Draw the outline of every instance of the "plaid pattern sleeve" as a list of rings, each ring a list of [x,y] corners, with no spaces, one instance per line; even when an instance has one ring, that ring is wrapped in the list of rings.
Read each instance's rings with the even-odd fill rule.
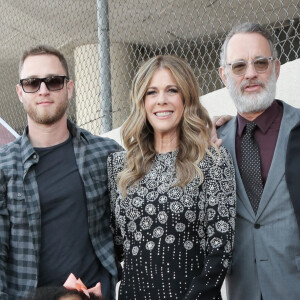
[[[40,228],[37,224],[39,224],[37,199],[38,195],[36,184],[30,180],[34,174],[30,171],[30,166],[36,163],[37,159],[25,132],[24,135],[13,142],[4,146],[0,151],[0,218],[0,275],[1,279],[0,284],[0,299],[19,299],[25,295],[34,287],[37,280],[37,251]]]
[[[28,140],[26,130],[22,137],[7,145],[3,146],[0,150],[0,269],[0,299],[22,299],[37,286],[38,276],[39,254],[41,235],[41,220],[38,190],[33,165],[38,162],[38,157]],[[113,277],[111,290],[112,300],[114,296],[117,277],[117,270],[112,235],[110,228],[110,212],[107,185],[107,172],[106,163],[108,155],[112,152],[118,151],[122,148],[113,140],[96,136],[82,129],[77,128],[74,124],[68,121],[68,127],[73,137],[73,143],[76,160],[85,188],[87,201],[89,232],[95,252],[101,263]]]
[[[113,233],[114,242],[117,256],[120,262],[124,260],[123,239],[120,228],[117,224],[116,219],[116,199],[118,196],[117,177],[120,172],[124,170],[124,163],[125,151],[114,153],[109,155],[107,163],[108,177],[108,186],[110,198],[111,214],[111,229]]]
[[[1,169],[0,170],[0,229],[1,227],[0,234],[0,299],[5,299],[7,298],[3,291],[6,290],[6,281],[5,277],[6,261],[8,251],[9,237],[9,224],[8,211],[6,205],[6,197],[5,180],[4,175]]]

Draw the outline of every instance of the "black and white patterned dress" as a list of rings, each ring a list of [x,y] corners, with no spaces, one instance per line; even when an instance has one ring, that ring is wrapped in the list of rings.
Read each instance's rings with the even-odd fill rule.
[[[126,199],[121,195],[116,182],[118,173],[123,169],[125,152],[119,152],[111,154],[108,159],[108,174],[112,216],[112,224],[117,252],[120,260],[124,259],[124,266],[119,293],[119,300],[166,299],[221,299],[220,290],[231,258],[236,212],[235,208],[236,196],[234,169],[230,155],[224,147],[220,147],[221,156],[219,161],[206,154],[204,158],[199,165],[204,175],[204,182],[199,187],[199,178],[197,177],[183,188],[172,185],[175,179],[175,162],[178,151],[155,155],[153,166],[150,171],[141,181],[139,185],[128,189]],[[217,156],[215,149],[209,148],[212,153]]]

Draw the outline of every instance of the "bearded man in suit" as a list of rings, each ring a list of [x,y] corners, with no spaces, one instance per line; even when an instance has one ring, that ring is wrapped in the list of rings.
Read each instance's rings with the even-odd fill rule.
[[[218,129],[218,137],[223,140],[224,146],[230,151],[235,164],[237,185],[237,213],[235,242],[232,265],[227,277],[227,296],[229,300],[280,300],[285,299],[294,300],[299,299],[300,291],[300,258],[299,219],[299,205],[295,202],[300,190],[291,192],[290,181],[295,185],[295,169],[290,169],[293,162],[293,155],[300,147],[293,147],[293,138],[289,144],[288,159],[286,160],[287,148],[290,132],[300,120],[300,111],[282,101],[275,99],[276,83],[280,70],[280,64],[271,34],[259,24],[245,23],[236,26],[228,34],[222,47],[221,58],[220,76],[223,82],[227,87],[237,109],[238,115]],[[300,128],[298,134],[300,139]]]

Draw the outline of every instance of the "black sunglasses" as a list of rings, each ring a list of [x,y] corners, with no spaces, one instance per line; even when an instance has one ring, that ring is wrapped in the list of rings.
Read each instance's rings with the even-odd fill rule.
[[[49,91],[54,91],[61,90],[64,86],[64,82],[69,80],[70,79],[66,76],[49,76],[51,77],[39,78],[35,78],[21,79],[19,84],[23,87],[22,88],[25,93],[33,93],[37,92],[40,88],[42,82],[44,82],[46,86]]]

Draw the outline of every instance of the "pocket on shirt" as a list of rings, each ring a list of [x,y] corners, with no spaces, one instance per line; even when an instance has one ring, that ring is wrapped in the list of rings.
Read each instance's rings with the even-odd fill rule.
[[[107,176],[103,175],[100,175],[90,174],[90,179],[91,177],[92,182],[96,189],[105,187],[106,189],[107,187]]]
[[[24,189],[18,189],[14,191],[8,191],[7,196],[7,208],[9,212],[10,215],[16,217],[23,217],[26,213],[26,205],[25,196],[23,190]]]
[[[10,193],[10,198],[8,202],[8,207],[9,215],[11,226],[11,233],[15,238],[15,242],[21,241],[25,238],[23,237],[28,235],[29,225],[29,219],[27,210],[27,206],[25,196],[22,189],[17,191],[13,192]]]
[[[86,193],[88,190],[88,196],[92,199],[96,199],[96,202],[97,206],[101,206],[105,205],[106,207],[108,199],[106,199],[108,194],[107,179],[107,175],[97,173],[97,174],[90,173],[88,184],[89,185],[85,187],[86,189]]]
[[[107,175],[101,174],[102,175],[96,174],[90,174],[91,177],[93,181],[97,183],[100,182],[105,182],[107,179]]]

